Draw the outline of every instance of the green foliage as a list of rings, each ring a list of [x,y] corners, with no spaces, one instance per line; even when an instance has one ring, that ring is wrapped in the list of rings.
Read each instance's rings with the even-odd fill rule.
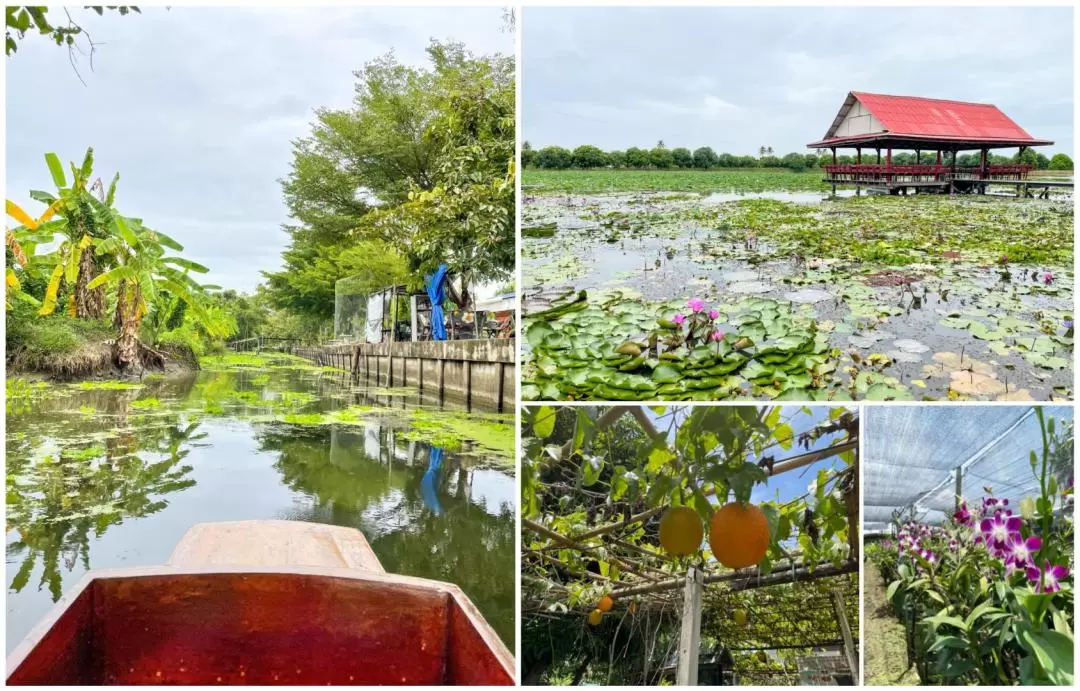
[[[334,311],[333,286],[338,279],[361,273],[374,289],[405,281],[415,288],[443,262],[467,283],[505,279],[512,273],[514,249],[514,61],[502,56],[474,56],[458,44],[433,43],[428,47],[429,68],[404,66],[391,54],[370,62],[359,71],[353,108],[339,111],[319,110],[310,136],[295,141],[293,169],[282,182],[286,203],[298,225],[285,228],[291,237],[283,271],[266,274],[272,304],[326,324]]]
[[[1057,482],[1052,472],[1056,448],[1067,443],[1071,457],[1071,428],[1055,430],[1054,419],[1046,420],[1040,407],[1035,409],[1043,432],[1042,451],[1031,451],[1031,473],[1041,489],[1027,511],[1020,505],[1020,516],[1013,516],[1021,525],[1018,540],[1038,539],[1039,549],[1028,557],[1030,562],[1008,568],[1001,554],[992,553],[985,543],[976,543],[980,514],[988,519],[1005,509],[992,497],[983,500],[982,508],[962,504],[971,517],[958,514],[954,521],[942,526],[923,526],[911,520],[899,527],[898,542],[887,541],[868,547],[867,554],[890,584],[886,594],[915,647],[914,660],[923,684],[1038,685],[1073,685],[1073,595],[1071,571],[1074,565],[1071,485]],[[1042,572],[1047,564],[1069,568],[1059,587],[1043,589]],[[1071,478],[1071,466],[1064,469]]]
[[[608,160],[604,152],[592,145],[583,145],[576,148],[571,155],[573,167],[583,169],[604,167],[608,164]]]
[[[542,149],[538,152],[535,158],[536,165],[540,168],[551,169],[563,169],[570,168],[573,164],[573,154],[568,150],[562,147],[556,146],[550,146]]]
[[[659,146],[652,149],[649,153],[649,161],[650,165],[656,168],[663,169],[672,168],[675,164],[675,160],[672,151],[663,147]]]
[[[679,168],[691,168],[694,164],[694,160],[690,150],[680,147],[672,150],[671,152],[674,165]]]
[[[693,152],[692,158],[694,167],[702,169],[710,169],[718,164],[718,157],[711,147],[700,147]]]
[[[650,159],[649,152],[643,149],[636,147],[631,147],[626,150],[625,158],[627,167],[634,168],[647,168],[650,164]]]
[[[27,34],[35,31],[43,36],[47,36],[58,46],[66,45],[71,49],[75,47],[77,37],[84,34],[84,29],[66,13],[67,23],[61,26],[52,24],[47,15],[51,8],[44,6],[6,6],[5,10],[6,24],[6,55],[10,56],[18,50],[18,41],[24,39]],[[140,13],[139,8],[134,6],[95,6],[87,8],[99,15],[103,14],[104,9],[115,10],[122,16],[133,12]]]
[[[20,351],[36,359],[48,356],[60,355],[74,352],[86,344],[97,343],[116,335],[111,325],[104,321],[77,319],[64,314],[56,314],[46,317],[39,317],[31,307],[16,304],[7,314],[6,327],[6,350],[9,356]]]
[[[1051,158],[1048,164],[1048,168],[1051,170],[1073,170],[1073,162],[1070,157],[1063,153],[1058,153]]]

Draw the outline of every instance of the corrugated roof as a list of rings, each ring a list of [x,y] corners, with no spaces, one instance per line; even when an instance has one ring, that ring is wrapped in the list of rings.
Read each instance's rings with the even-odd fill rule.
[[[887,134],[895,137],[936,138],[964,140],[1004,141],[1035,144],[1052,143],[1045,140],[1035,139],[994,105],[932,98],[886,95],[851,91],[822,141],[827,142],[831,140],[862,139],[863,135],[852,137],[836,137],[835,132],[847,113],[857,100],[882,124]]]

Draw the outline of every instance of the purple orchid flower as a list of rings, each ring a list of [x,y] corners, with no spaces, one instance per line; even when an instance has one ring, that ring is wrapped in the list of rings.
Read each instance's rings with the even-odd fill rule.
[[[953,519],[957,524],[969,527],[973,527],[974,523],[974,520],[967,507],[966,501],[962,501],[958,509],[953,515]]]
[[[980,524],[980,530],[982,537],[991,553],[998,558],[1006,557],[1008,546],[1011,541],[1020,539],[1020,529],[1023,521],[1018,517],[1005,517],[997,513],[993,518],[984,518]]]
[[[1008,553],[1006,559],[1006,566],[1012,566],[1012,569],[1024,569],[1035,566],[1034,558],[1042,546],[1042,539],[1036,536],[1032,536],[1024,540],[1022,538],[1012,540],[1008,546]]]
[[[1041,593],[1052,593],[1060,591],[1060,581],[1069,576],[1069,571],[1067,567],[1059,565],[1052,565],[1047,559],[1042,570],[1035,566],[1031,566],[1026,569],[1027,579],[1031,582],[1037,584],[1036,592]]]

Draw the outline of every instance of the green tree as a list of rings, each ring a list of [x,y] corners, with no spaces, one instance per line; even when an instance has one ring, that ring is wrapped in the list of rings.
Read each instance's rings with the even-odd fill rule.
[[[635,147],[631,147],[626,150],[626,166],[632,168],[644,168],[650,166],[650,159],[649,152],[641,148]]]
[[[535,152],[528,141],[524,141],[521,150],[521,163],[522,167],[532,167],[536,162],[536,150]]]
[[[607,165],[607,158],[605,153],[597,147],[590,145],[580,145],[572,152],[572,161],[573,167],[585,169],[603,167]]]
[[[1063,153],[1059,153],[1052,156],[1047,167],[1051,170],[1073,170],[1073,162],[1070,157]]]
[[[1036,169],[1041,170],[1045,170],[1049,168],[1049,163],[1050,159],[1046,156],[1040,152],[1036,153],[1035,160],[1035,165]]]
[[[708,146],[696,149],[693,153],[692,158],[694,167],[702,169],[710,169],[718,164],[718,155]]]
[[[796,172],[802,172],[806,167],[806,162],[805,157],[801,154],[793,152],[784,156],[780,161],[782,166]]]
[[[626,167],[626,153],[623,151],[615,150],[607,153],[608,164],[613,168],[622,168]]]
[[[661,146],[657,146],[649,152],[649,164],[655,168],[666,169],[673,167],[674,163],[674,157],[671,151]]]
[[[693,167],[693,157],[688,148],[679,147],[672,150],[671,152],[674,164],[677,168],[689,168]]]
[[[556,146],[550,146],[542,149],[538,152],[537,159],[537,163],[538,167],[548,169],[565,169],[571,167],[573,160],[572,152],[562,147]]]
[[[501,55],[475,56],[459,44],[432,42],[428,49],[429,67],[402,66],[391,53],[368,63],[358,73],[353,106],[346,110],[318,110],[311,135],[294,142],[294,166],[282,183],[287,207],[295,223],[284,227],[292,239],[284,255],[286,268],[266,275],[275,304],[325,318],[333,313],[331,284],[349,273],[330,275],[315,291],[306,288],[317,266],[348,265],[334,258],[352,245],[365,242],[364,249],[384,254],[387,246],[398,247],[407,267],[409,283],[418,287],[425,276],[444,262],[468,284],[478,280],[502,280],[512,272],[514,252],[514,71],[512,59]],[[377,279],[384,286],[401,279],[393,270]],[[394,261],[373,263],[394,270]]]

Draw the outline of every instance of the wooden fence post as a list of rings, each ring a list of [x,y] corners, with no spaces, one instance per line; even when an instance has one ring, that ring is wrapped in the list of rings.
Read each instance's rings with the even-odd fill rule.
[[[680,633],[680,641],[677,665],[676,686],[697,686],[700,639],[701,605],[703,587],[703,573],[692,565],[687,572],[684,593],[683,610]]]

